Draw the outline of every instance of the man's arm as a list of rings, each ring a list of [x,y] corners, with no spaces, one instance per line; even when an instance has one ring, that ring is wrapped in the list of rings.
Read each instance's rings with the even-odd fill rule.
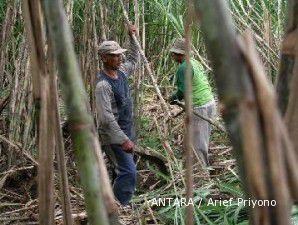
[[[109,137],[111,144],[122,144],[129,140],[129,139],[121,129],[118,124],[112,110],[111,100],[112,92],[110,85],[106,82],[102,81],[97,84],[95,92],[96,98],[96,104],[98,115],[98,121],[100,125],[106,132]]]
[[[131,75],[136,69],[137,68],[139,63],[140,57],[139,53],[138,48],[132,37],[132,35],[135,35],[136,30],[135,26],[131,25],[130,26],[128,29],[129,31],[129,47],[128,49],[126,62],[121,65],[120,70],[124,72],[127,76]]]
[[[185,78],[185,69],[181,68],[177,71],[177,80],[176,82],[177,90],[170,98],[170,104],[174,104],[174,101],[177,100],[181,101],[184,97],[185,87],[184,76]]]

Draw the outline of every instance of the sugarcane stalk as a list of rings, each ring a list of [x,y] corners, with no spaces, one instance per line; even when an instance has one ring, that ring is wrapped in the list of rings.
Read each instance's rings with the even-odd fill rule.
[[[49,29],[49,38],[54,48],[54,53],[57,65],[62,88],[62,92],[66,106],[68,119],[71,129],[71,136],[73,144],[82,186],[84,193],[89,223],[93,225],[104,225],[108,224],[108,220],[106,210],[103,202],[100,171],[97,163],[96,148],[94,141],[97,136],[95,130],[93,119],[89,112],[87,105],[87,98],[73,46],[73,40],[63,7],[62,1],[58,0],[43,0],[46,22]]]
[[[23,1],[23,7],[25,16],[27,35],[31,47],[30,51],[31,55],[33,80],[33,85],[38,97],[40,96],[40,104],[41,108],[40,113],[38,131],[38,147],[39,151],[38,160],[38,187],[39,209],[39,220],[40,224],[50,225],[54,223],[54,200],[53,196],[54,182],[54,169],[53,165],[54,159],[54,148],[55,144],[54,131],[54,112],[51,106],[50,85],[49,75],[46,71],[45,56],[44,48],[45,42],[43,32],[40,2],[39,0],[29,1]]]
[[[224,103],[227,109],[223,115],[229,136],[233,145],[244,184],[248,196],[254,199],[273,199],[277,198],[278,207],[257,208],[251,209],[251,224],[289,224],[289,207],[290,203],[288,194],[288,190],[285,185],[278,189],[278,177],[283,182],[285,178],[283,176],[285,168],[280,157],[280,142],[281,140],[276,131],[276,126],[270,130],[275,113],[273,107],[271,116],[261,105],[261,93],[253,78],[256,72],[253,67],[247,67],[249,60],[244,61],[243,56],[245,49],[241,51],[227,6],[227,2],[221,1],[199,0],[201,1],[194,1],[197,12],[201,15],[201,24],[206,44],[213,66],[220,100]],[[269,143],[270,137],[276,138],[275,142],[275,146]],[[274,105],[271,98],[270,101],[271,107]],[[268,97],[272,96],[267,92]]]
[[[184,97],[185,103],[185,133],[184,137],[185,159],[185,166],[186,170],[185,174],[186,178],[186,195],[187,201],[193,199],[193,148],[194,150],[193,141],[193,129],[192,122],[193,118],[192,93],[192,74],[191,76],[192,71],[190,59],[191,45],[192,37],[191,39],[192,11],[191,12],[192,1],[188,0],[187,14],[185,30],[186,39],[186,50],[185,48],[186,53],[185,57],[186,63],[186,69],[184,78],[185,88],[185,93]],[[193,225],[194,221],[193,212],[193,205],[191,204],[186,207],[186,216],[185,221],[186,225]]]
[[[293,76],[295,60],[296,56],[297,40],[297,35],[298,23],[297,16],[298,16],[297,12],[298,0],[289,0],[288,9],[288,16],[285,34],[281,46],[281,63],[280,63],[278,76],[276,82],[276,89],[278,96],[278,101],[279,107],[282,113],[285,114],[288,105],[290,92],[290,88],[291,80]]]
[[[157,82],[150,67],[148,59],[147,59],[137,38],[134,34],[131,34],[132,38],[136,45],[144,62],[145,67],[150,77],[156,92],[161,102],[161,105],[169,117],[170,115],[170,111],[165,101],[157,84]],[[124,6],[124,4],[122,0],[119,0],[119,1],[121,5],[126,23],[128,25],[130,24],[130,20],[129,19],[128,14]]]
[[[202,115],[201,115],[195,111],[193,111],[193,114],[198,117],[201,118],[201,119],[206,121],[215,127],[219,130],[226,133],[226,132],[225,128],[221,125],[217,123],[209,118]],[[181,107],[183,110],[172,117],[174,118],[181,114],[181,113],[185,111],[185,105],[183,103],[176,101],[175,100],[175,104]]]
[[[49,53],[49,70],[52,75],[50,81],[51,101],[52,109],[54,112],[54,121],[53,126],[56,143],[55,149],[58,167],[59,175],[60,193],[63,212],[63,220],[65,225],[72,225],[73,221],[71,212],[71,208],[69,188],[68,180],[66,163],[64,146],[61,126],[60,123],[59,100],[57,85],[57,77],[55,71],[54,59],[51,50]]]

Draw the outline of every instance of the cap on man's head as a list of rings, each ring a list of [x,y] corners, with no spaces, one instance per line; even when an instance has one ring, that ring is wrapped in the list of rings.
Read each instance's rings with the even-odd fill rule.
[[[119,44],[115,41],[103,41],[100,45],[98,51],[99,49],[99,53],[100,55],[107,54],[121,54],[128,50],[126,49],[121,48]]]
[[[172,52],[178,54],[185,54],[185,52],[186,42],[184,38],[180,38],[176,40],[173,45],[171,49],[170,48],[170,52]]]

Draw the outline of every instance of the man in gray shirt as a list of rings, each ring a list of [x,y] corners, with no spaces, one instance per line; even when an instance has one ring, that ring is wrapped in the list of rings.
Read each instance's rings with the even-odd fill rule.
[[[114,195],[122,205],[127,205],[131,199],[134,193],[136,184],[136,177],[137,173],[135,163],[133,159],[134,137],[133,129],[132,100],[130,95],[127,77],[135,71],[138,62],[139,56],[137,48],[131,36],[135,31],[134,25],[129,27],[130,45],[126,62],[122,64],[122,54],[128,50],[119,47],[121,46],[116,41],[104,41],[99,47],[99,52],[103,65],[103,70],[97,76],[97,83],[95,92],[96,98],[96,104],[98,115],[98,130],[102,146],[114,165],[116,176],[113,185]]]

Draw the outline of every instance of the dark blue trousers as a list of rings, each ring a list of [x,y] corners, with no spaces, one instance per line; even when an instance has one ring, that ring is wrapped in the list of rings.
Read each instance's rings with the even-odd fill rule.
[[[113,191],[115,196],[119,202],[123,205],[127,205],[131,199],[135,191],[136,184],[136,180],[137,172],[135,163],[133,158],[133,154],[127,153],[122,149],[120,145],[111,144],[113,145],[105,146],[104,147],[105,152],[109,158],[112,162],[115,169],[116,177],[113,183]]]

